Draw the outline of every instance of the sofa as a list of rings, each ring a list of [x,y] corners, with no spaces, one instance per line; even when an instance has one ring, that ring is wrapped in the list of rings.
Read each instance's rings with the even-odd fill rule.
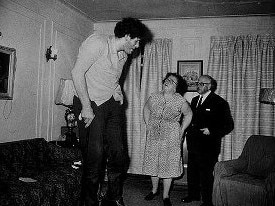
[[[236,159],[225,161],[217,162],[215,166],[214,173],[213,202],[215,206],[275,206],[275,136],[252,135],[247,140],[240,156]]]
[[[81,167],[73,167],[74,162],[81,160],[81,152],[76,148],[67,148],[61,147],[42,138],[37,138],[33,139],[21,140],[12,142],[0,143],[0,206],[74,206],[78,205],[79,195],[80,197]]]

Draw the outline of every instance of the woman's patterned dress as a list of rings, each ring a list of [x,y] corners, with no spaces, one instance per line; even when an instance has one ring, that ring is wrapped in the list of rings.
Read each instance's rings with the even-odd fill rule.
[[[157,176],[161,178],[169,178],[178,177],[182,175],[183,170],[183,166],[181,152],[180,121],[182,107],[188,107],[187,100],[178,93],[174,94],[172,99],[166,102],[166,101],[162,92],[152,94],[149,104],[150,115],[149,120],[147,127],[147,136],[144,160],[143,169],[143,174],[153,176]]]

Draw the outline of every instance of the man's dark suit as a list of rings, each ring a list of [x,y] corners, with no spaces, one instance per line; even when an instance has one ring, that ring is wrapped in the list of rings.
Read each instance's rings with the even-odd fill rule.
[[[195,199],[200,199],[200,193],[201,193],[203,202],[211,205],[212,202],[213,173],[214,165],[218,160],[218,156],[220,152],[221,142],[222,137],[229,133],[233,130],[234,125],[229,106],[225,100],[213,92],[211,92],[200,106],[196,107],[200,96],[194,97],[191,102],[191,108],[193,112],[193,118],[186,135],[187,140],[188,160],[187,178],[188,184],[188,196],[189,196]],[[208,128],[210,132],[210,135],[206,135],[199,129]]]

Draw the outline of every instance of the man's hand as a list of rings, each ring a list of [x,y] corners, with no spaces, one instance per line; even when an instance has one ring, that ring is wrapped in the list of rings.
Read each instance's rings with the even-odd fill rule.
[[[204,128],[199,130],[202,131],[204,135],[210,135],[210,132],[208,128]]]
[[[119,101],[121,106],[123,103],[123,96],[122,92],[116,92],[113,97],[114,97],[115,101]]]
[[[80,114],[79,120],[80,118],[80,120],[82,119],[85,123],[85,128],[86,128],[90,125],[92,121],[95,117],[95,115],[92,108],[90,107],[85,109],[83,108]]]

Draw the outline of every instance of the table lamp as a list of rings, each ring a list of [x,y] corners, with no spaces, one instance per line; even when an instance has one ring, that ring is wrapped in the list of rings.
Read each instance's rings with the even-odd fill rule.
[[[75,147],[78,143],[77,137],[75,132],[73,131],[74,129],[77,125],[76,117],[74,113],[72,105],[73,105],[73,99],[74,95],[77,96],[77,94],[73,84],[73,81],[69,79],[65,79],[61,78],[55,101],[56,106],[57,105],[62,105],[68,108],[66,109],[65,114],[65,118],[68,130],[65,134],[65,143],[69,146]]]
[[[260,96],[259,101],[262,103],[268,104],[272,104],[275,105],[275,88],[263,88],[261,89],[260,90]]]

